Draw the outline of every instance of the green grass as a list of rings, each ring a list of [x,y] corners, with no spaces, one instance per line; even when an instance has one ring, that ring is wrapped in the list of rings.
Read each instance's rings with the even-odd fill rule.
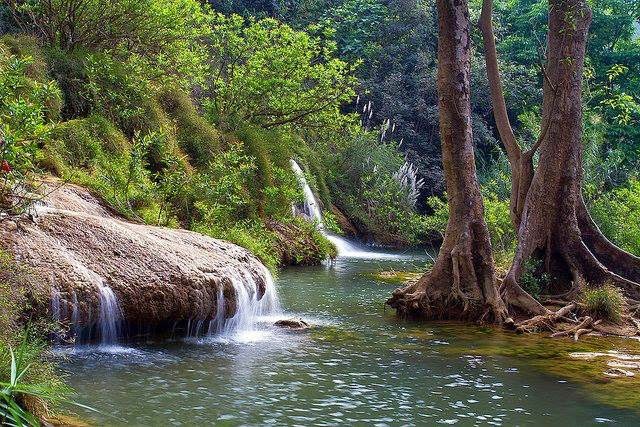
[[[625,299],[621,291],[617,287],[607,284],[601,287],[588,289],[584,292],[582,300],[586,311],[591,315],[597,318],[611,321],[617,323],[622,319],[625,303]]]

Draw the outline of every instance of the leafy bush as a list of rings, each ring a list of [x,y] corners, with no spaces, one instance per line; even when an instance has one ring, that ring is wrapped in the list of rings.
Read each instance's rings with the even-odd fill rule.
[[[6,44],[9,39],[3,38],[0,44],[0,178],[0,213],[7,214],[19,213],[31,203],[31,199],[27,192],[28,188],[35,176],[40,147],[47,138],[50,131],[49,117],[55,117],[58,113],[60,93],[55,83],[45,80],[38,80],[46,77],[38,64],[34,70],[35,59],[31,56],[16,56]],[[28,54],[29,50],[24,48],[18,55]]]
[[[33,414],[40,416],[47,415],[51,407],[63,402],[68,396],[70,391],[56,372],[54,365],[45,359],[43,352],[48,348],[43,338],[54,328],[41,318],[33,317],[32,306],[39,301],[37,284],[31,282],[28,270],[16,263],[12,256],[0,250],[0,425],[41,425]]]
[[[627,185],[613,190],[605,194],[594,201],[591,207],[591,211],[595,220],[605,235],[624,249],[640,256],[640,179],[632,179]]]
[[[246,220],[230,224],[208,223],[204,221],[194,225],[193,230],[212,237],[229,241],[247,249],[260,259],[267,267],[273,271],[277,268],[279,262],[277,254],[274,250],[276,239],[275,235],[266,228],[263,223],[256,220]]]
[[[51,409],[63,403],[73,403],[67,398],[72,392],[57,374],[54,365],[46,361],[43,354],[47,348],[47,344],[39,338],[30,336],[29,331],[24,331],[18,339],[19,342],[15,351],[9,343],[0,341],[0,424],[37,427],[41,425],[39,418],[49,415]]]
[[[189,96],[185,92],[165,88],[159,95],[159,101],[163,109],[173,121],[178,144],[181,149],[188,154],[193,165],[201,167],[206,166],[226,145],[223,135],[210,123],[200,115]]]
[[[534,258],[530,258],[523,263],[523,270],[519,282],[520,286],[534,298],[539,299],[541,292],[545,290],[549,285],[550,277],[547,273],[542,272],[542,261]]]
[[[416,213],[411,196],[413,189],[396,178],[398,170],[404,167],[405,162],[393,145],[380,144],[374,134],[363,133],[356,136],[336,157],[335,174],[332,178],[333,192],[337,206],[362,229],[366,230],[376,241],[383,244],[400,245],[412,244],[421,241],[426,229],[425,219]]]
[[[213,80],[211,88],[213,96],[208,105],[211,116],[225,129],[235,129],[247,123],[269,128],[291,125],[298,127],[323,127],[339,128],[344,118],[339,109],[342,103],[351,100],[355,95],[354,89],[356,81],[351,75],[352,67],[333,56],[335,52],[335,45],[292,28],[274,19],[247,20],[237,15],[227,16],[215,15],[210,44],[210,54],[213,61]]]
[[[585,309],[590,315],[615,322],[620,322],[624,309],[625,299],[621,291],[613,285],[608,284],[598,288],[587,289],[584,293],[583,298],[583,302]]]
[[[53,0],[46,2],[36,2],[29,0],[11,0],[7,2],[21,26],[40,38],[46,46],[65,52],[83,50],[95,53],[105,53],[115,60],[132,64],[151,81],[165,81],[169,79],[187,85],[204,80],[205,48],[201,40],[210,33],[210,16],[197,0],[115,0],[107,2],[99,0],[77,0],[72,7],[65,0]]]

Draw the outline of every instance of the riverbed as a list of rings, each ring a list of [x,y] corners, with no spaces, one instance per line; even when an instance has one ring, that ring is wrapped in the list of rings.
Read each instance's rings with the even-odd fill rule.
[[[301,333],[271,327],[272,318],[264,319],[259,327],[229,336],[178,338],[169,341],[137,343],[105,350],[88,346],[65,353],[62,367],[80,402],[95,408],[101,413],[82,412],[78,414],[100,425],[164,426],[169,425],[340,425],[351,424],[396,425],[452,424],[461,425],[547,425],[578,426],[606,423],[621,425],[640,425],[640,411],[607,403],[578,381],[546,371],[522,357],[512,357],[479,351],[488,341],[513,345],[512,339],[502,340],[502,331],[451,324],[418,324],[399,320],[382,304],[396,286],[373,277],[380,271],[423,271],[429,257],[423,250],[378,256],[349,258],[341,257],[332,265],[287,269],[278,275],[276,282],[285,318],[301,317],[315,326]]]

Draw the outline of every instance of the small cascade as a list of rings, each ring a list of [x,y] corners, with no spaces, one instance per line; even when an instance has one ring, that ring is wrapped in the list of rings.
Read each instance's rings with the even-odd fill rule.
[[[123,316],[117,301],[115,294],[111,288],[105,285],[99,285],[99,294],[100,308],[98,321],[99,341],[102,346],[111,346],[117,344],[120,333],[120,328]]]
[[[324,228],[324,223],[320,207],[307,181],[303,171],[295,160],[291,159],[290,161],[292,169],[297,179],[300,186],[303,190],[304,198],[304,209],[301,213],[310,220],[316,222],[318,229],[323,230]]]
[[[304,194],[304,201],[303,210],[294,208],[294,213],[299,213],[308,219],[315,222],[319,231],[323,233],[327,239],[331,241],[336,246],[339,256],[347,258],[374,259],[391,259],[398,258],[399,255],[376,252],[370,250],[363,245],[359,246],[342,237],[327,232],[324,227],[324,223],[321,210],[316,198],[307,181],[304,173],[296,161],[292,159],[290,161],[292,169]]]
[[[232,317],[226,318],[226,303],[222,289],[218,292],[216,304],[216,315],[209,323],[208,336],[221,336],[227,338],[236,338],[240,336],[254,336],[265,328],[261,327],[271,322],[265,322],[281,312],[277,291],[271,275],[267,268],[263,267],[263,279],[265,283],[265,290],[261,299],[258,294],[258,286],[251,272],[247,269],[236,269],[228,272],[235,295],[235,313]]]
[[[51,308],[52,318],[54,322],[59,323],[62,319],[61,313],[61,309],[60,292],[56,289],[52,287],[51,294]]]

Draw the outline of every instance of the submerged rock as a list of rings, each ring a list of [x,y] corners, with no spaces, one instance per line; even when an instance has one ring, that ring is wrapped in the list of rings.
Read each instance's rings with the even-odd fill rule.
[[[274,325],[283,328],[298,330],[308,329],[311,325],[302,319],[283,319],[275,322]]]
[[[88,191],[75,185],[65,185],[48,194],[30,216],[0,223],[0,236],[3,248],[14,254],[15,259],[28,267],[35,280],[50,292],[53,315],[76,325],[89,326],[96,325],[105,314],[100,302],[108,293],[105,288],[111,289],[119,304],[115,309],[128,325],[141,328],[162,327],[168,329],[178,321],[196,320],[205,321],[222,316],[228,318],[236,313],[239,294],[246,300],[258,301],[267,291],[268,299],[275,300],[275,291],[271,285],[268,271],[257,258],[239,246],[189,231],[151,226],[124,220]]]

